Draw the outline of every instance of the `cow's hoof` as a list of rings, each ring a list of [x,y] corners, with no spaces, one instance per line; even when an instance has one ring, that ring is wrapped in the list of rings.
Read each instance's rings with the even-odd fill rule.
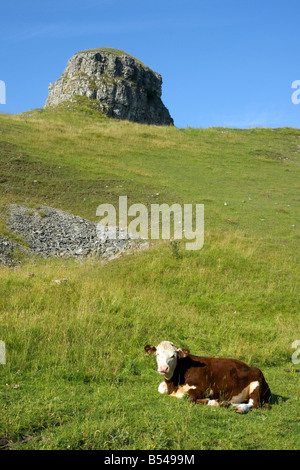
[[[250,410],[250,409],[249,405],[245,404],[243,404],[239,405],[236,409],[236,412],[240,414],[245,414],[249,412]]]
[[[237,413],[241,414],[245,414],[245,412],[242,408],[238,407],[237,407],[235,411]]]
[[[207,404],[209,406],[219,407],[220,406],[217,400],[212,400],[214,399],[210,400],[209,400]]]

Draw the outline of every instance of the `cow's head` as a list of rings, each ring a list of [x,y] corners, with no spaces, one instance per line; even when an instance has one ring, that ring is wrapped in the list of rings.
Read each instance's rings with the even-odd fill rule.
[[[157,368],[159,374],[164,376],[168,381],[172,378],[174,371],[176,367],[178,358],[183,358],[189,356],[189,350],[184,348],[177,348],[172,342],[168,341],[162,341],[157,347],[150,345],[146,345],[144,349],[149,354],[155,354],[157,360],[158,370]]]

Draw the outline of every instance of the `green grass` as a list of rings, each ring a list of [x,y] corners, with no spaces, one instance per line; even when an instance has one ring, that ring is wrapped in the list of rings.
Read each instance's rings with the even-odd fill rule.
[[[168,242],[159,242],[149,249],[108,262],[35,259],[16,268],[0,268],[0,339],[6,343],[7,363],[0,366],[0,438],[5,438],[8,446],[15,449],[166,449],[170,450],[209,449],[299,449],[299,375],[291,361],[293,340],[300,339],[299,316],[299,248],[300,230],[299,195],[300,131],[296,129],[182,129],[150,126],[114,121],[100,115],[93,105],[82,101],[75,106],[67,103],[51,110],[36,110],[16,116],[0,115],[0,203],[17,202],[33,207],[46,204],[95,220],[97,206],[104,202],[118,203],[119,195],[128,195],[130,202],[205,203],[205,244],[201,251],[185,251],[183,241],[175,247]],[[172,340],[176,345],[188,347],[194,354],[236,357],[262,369],[273,393],[272,410],[257,409],[242,417],[229,409],[205,407],[159,394],[157,388],[160,382],[154,359],[145,355],[143,348],[146,343],[158,344],[161,340]],[[4,209],[0,225],[0,233],[13,237],[5,223]],[[58,285],[54,280],[63,278],[68,280]]]

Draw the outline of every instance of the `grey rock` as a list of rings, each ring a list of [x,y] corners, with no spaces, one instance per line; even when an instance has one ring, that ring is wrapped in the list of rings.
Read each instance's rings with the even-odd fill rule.
[[[28,249],[30,253],[44,257],[82,258],[88,256],[94,256],[106,258],[116,254],[133,249],[139,249],[142,240],[138,240],[134,238],[129,234],[124,235],[124,231],[118,227],[107,227],[86,219],[68,213],[61,210],[42,205],[38,209],[34,209],[15,204],[8,205],[8,215],[6,219],[6,223],[10,230],[12,232],[23,238],[28,244]],[[11,243],[4,238],[2,244],[0,239],[0,261],[2,252],[5,253],[11,251]],[[5,243],[10,243],[7,249]],[[112,234],[116,235],[112,238]]]
[[[124,52],[105,48],[77,53],[70,58],[62,75],[56,82],[50,83],[48,97],[45,103],[45,107],[54,106],[64,101],[76,100],[76,95],[86,96],[89,100],[97,100],[101,112],[109,117],[147,124],[164,125],[172,125],[173,121],[168,110],[164,105],[161,99],[162,89],[162,79],[161,75],[153,71],[140,62]]]
[[[0,265],[14,266],[20,263],[20,255],[23,259],[28,253],[28,249],[24,246],[18,243],[0,235]]]

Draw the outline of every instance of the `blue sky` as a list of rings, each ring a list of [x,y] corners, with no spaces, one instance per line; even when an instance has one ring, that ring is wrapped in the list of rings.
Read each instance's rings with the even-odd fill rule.
[[[300,127],[300,104],[292,104],[292,83],[300,78],[300,0],[290,0],[126,0],[36,0],[30,1],[11,0],[0,5],[0,80],[5,82],[6,92],[6,104],[0,104],[0,112],[14,113],[42,107],[47,97],[49,83],[60,77],[69,58],[78,51],[100,47],[111,47],[121,49],[134,56],[163,76],[163,100],[178,127],[209,127],[213,126],[234,127]]]

